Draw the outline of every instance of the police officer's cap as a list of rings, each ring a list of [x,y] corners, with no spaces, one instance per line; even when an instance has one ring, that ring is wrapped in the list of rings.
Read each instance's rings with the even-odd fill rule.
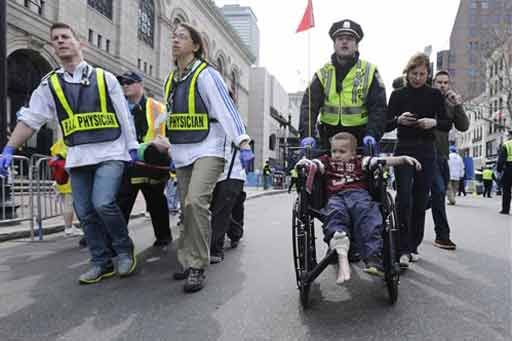
[[[142,82],[143,78],[143,76],[136,72],[132,71],[128,71],[118,76],[117,78],[120,83],[122,83],[127,80],[133,82]]]
[[[333,23],[329,31],[330,36],[333,41],[335,40],[335,36],[342,33],[348,33],[354,36],[357,42],[361,41],[364,35],[362,28],[359,24],[349,19],[346,19]]]

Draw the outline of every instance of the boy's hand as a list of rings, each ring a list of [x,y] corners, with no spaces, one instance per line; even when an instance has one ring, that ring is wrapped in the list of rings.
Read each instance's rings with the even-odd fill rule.
[[[421,164],[419,161],[412,157],[408,156],[401,156],[401,160],[403,164],[407,164],[415,167],[417,171],[420,171],[422,169]]]

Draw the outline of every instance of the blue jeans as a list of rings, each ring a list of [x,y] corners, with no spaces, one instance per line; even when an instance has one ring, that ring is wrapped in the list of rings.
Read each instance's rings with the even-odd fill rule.
[[[449,179],[449,172],[448,163],[446,159],[440,156],[439,155],[434,165],[433,173],[433,179],[431,191],[431,202],[432,216],[434,221],[435,227],[436,240],[449,240],[450,231],[446,211],[446,192]]]
[[[125,164],[121,161],[106,161],[95,165],[74,168],[70,169],[72,191],[75,210],[77,215],[84,227],[84,231],[92,258],[91,263],[95,265],[104,266],[111,262],[112,254],[108,246],[108,239],[112,240],[112,247],[119,257],[127,257],[132,253],[133,244],[128,235],[127,224],[116,202],[116,198],[122,178]]]
[[[434,167],[436,160],[435,155],[430,155],[426,156],[420,155],[412,155],[422,164],[422,171],[416,171],[414,167],[409,165],[395,166],[395,172],[397,188],[397,210],[400,229],[400,254],[417,253],[424,236],[425,216],[427,206],[428,196],[431,189],[433,177]]]
[[[350,236],[352,243],[352,247],[361,252],[364,259],[380,254],[383,246],[382,234],[383,226],[383,221],[381,212],[378,203],[373,201],[367,190],[361,189],[354,189],[340,192],[333,195],[329,198],[326,208],[327,214],[327,218],[323,228],[325,242],[329,243],[335,232],[344,232]]]

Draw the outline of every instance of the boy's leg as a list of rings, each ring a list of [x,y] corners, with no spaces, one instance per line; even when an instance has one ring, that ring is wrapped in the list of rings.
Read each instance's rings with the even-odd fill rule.
[[[329,199],[327,206],[328,215],[325,223],[323,227],[324,239],[329,245],[331,249],[335,249],[338,255],[338,272],[336,282],[337,284],[341,284],[345,281],[350,279],[350,270],[348,260],[348,253],[350,245],[349,232],[349,226],[351,226],[351,218],[342,195],[343,194],[336,194]]]

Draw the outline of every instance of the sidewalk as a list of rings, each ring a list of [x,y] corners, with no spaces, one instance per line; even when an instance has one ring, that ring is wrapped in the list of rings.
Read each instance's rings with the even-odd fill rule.
[[[31,231],[30,230],[30,221],[24,221],[19,223],[0,225],[0,242],[16,239],[25,238],[30,238]],[[63,219],[60,215],[53,218],[47,219],[42,222],[43,228],[43,240],[45,235],[62,232],[64,230]],[[245,190],[247,194],[247,200],[251,200],[263,196],[283,193],[287,190],[264,190],[260,187],[246,187]],[[143,216],[146,208],[145,201],[141,193],[139,193],[130,216],[132,220]],[[34,239],[41,239],[38,234],[37,227],[35,227],[37,231],[34,231]],[[78,223],[75,216],[75,223]]]

